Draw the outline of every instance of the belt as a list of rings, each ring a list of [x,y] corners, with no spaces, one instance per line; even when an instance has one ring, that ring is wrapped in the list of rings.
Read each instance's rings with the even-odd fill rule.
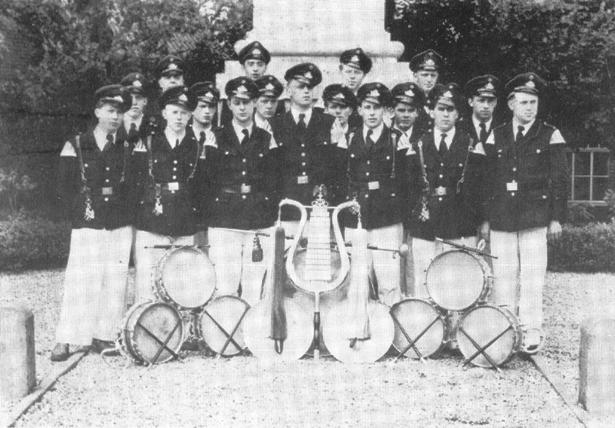
[[[186,187],[184,183],[174,182],[170,182],[166,183],[157,183],[157,185],[160,185],[162,189],[167,190],[173,192],[185,189],[185,187]]]
[[[351,189],[352,188],[364,191],[368,191],[368,192],[381,190],[381,189],[391,185],[390,180],[372,180],[374,181],[362,182],[350,182]]]
[[[248,184],[243,183],[239,185],[230,185],[224,186],[220,189],[222,193],[237,194],[251,194],[253,191],[253,186]]]
[[[113,195],[113,187],[102,187],[101,190],[101,195],[104,196],[108,196]]]
[[[296,183],[299,184],[309,184],[309,176],[307,175],[298,175],[300,176],[296,176]]]

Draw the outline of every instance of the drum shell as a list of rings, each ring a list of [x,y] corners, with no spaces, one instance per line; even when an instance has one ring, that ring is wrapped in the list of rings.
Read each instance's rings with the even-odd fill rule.
[[[460,351],[466,359],[478,351],[461,330],[462,327],[481,347],[485,345],[502,331],[510,326],[511,330],[498,339],[494,344],[488,347],[485,351],[498,367],[509,361],[517,350],[521,341],[521,336],[517,317],[505,306],[477,305],[463,314],[459,321],[458,327],[455,335]],[[481,353],[470,362],[474,365],[489,368],[493,367]],[[486,314],[498,314],[497,318]],[[477,315],[480,310],[481,316]],[[485,334],[486,330],[489,335]]]
[[[492,288],[493,277],[489,265],[483,258],[468,251],[455,249],[443,252],[432,259],[427,270],[425,280],[425,287],[430,299],[439,307],[448,311],[463,311],[485,302]],[[447,270],[443,273],[438,273],[443,269]]]
[[[173,305],[181,310],[197,310],[203,307],[211,298],[215,292],[216,276],[214,267],[206,253],[196,247],[190,245],[171,249],[166,252],[157,264],[154,285],[154,293],[157,298]],[[187,254],[193,255],[199,264],[190,263],[188,267],[195,271],[198,266],[199,271],[191,273],[198,278],[188,276],[185,267],[186,263],[181,264],[172,271],[174,260],[180,260]],[[179,290],[180,294],[171,291],[171,280],[169,276],[173,272],[178,279],[173,278],[173,285],[177,286],[177,281],[187,282],[185,289]],[[200,284],[199,288],[195,287]]]
[[[251,306],[241,298],[234,296],[220,296],[215,298],[205,305],[199,315],[196,324],[196,330],[197,336],[203,340],[210,349],[220,355],[229,357],[237,355],[243,352],[246,347],[244,335],[244,331],[247,312]],[[239,324],[234,334],[232,334],[233,339],[240,348],[231,342],[228,343],[226,349],[222,349],[227,341],[227,336],[215,324],[209,316],[213,317],[230,335],[238,322]]]
[[[444,346],[448,335],[448,324],[446,315],[441,312],[435,304],[428,300],[415,298],[411,298],[400,301],[391,307],[391,315],[395,317],[402,326],[410,338],[416,341],[415,345],[424,358],[437,356]],[[395,335],[393,341],[393,345],[398,352],[403,352],[409,344],[399,326],[395,322]],[[410,358],[418,359],[419,357],[415,350],[411,347],[404,355]],[[434,321],[436,322],[417,340],[417,336],[426,328]]]
[[[158,364],[166,362],[174,358],[173,354],[167,350],[163,350],[160,355],[155,361],[151,361],[149,346],[144,346],[147,344],[139,344],[140,339],[137,341],[139,324],[147,313],[155,310],[159,313],[165,313],[163,311],[172,314],[175,321],[179,325],[171,337],[167,345],[176,355],[179,352],[184,340],[184,326],[182,317],[178,310],[173,306],[164,302],[155,302],[148,301],[134,305],[127,314],[120,334],[122,343],[127,354],[132,358],[134,362],[142,364]],[[159,339],[164,342],[175,326],[171,327],[172,322],[164,322],[163,319],[159,326],[155,329],[148,325],[148,330],[158,333],[162,333]],[[149,337],[146,332],[145,337]]]

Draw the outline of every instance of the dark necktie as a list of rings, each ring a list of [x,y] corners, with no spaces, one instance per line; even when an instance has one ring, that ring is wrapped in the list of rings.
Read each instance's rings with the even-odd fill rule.
[[[108,149],[112,146],[114,141],[113,136],[112,134],[107,134],[106,139],[106,143],[103,149],[103,150],[107,150]]]
[[[128,133],[127,140],[132,143],[136,143],[138,141],[139,137],[137,130],[136,124],[135,123],[131,123]]]
[[[522,126],[518,126],[518,129],[515,140],[517,142],[521,141],[523,139],[523,135],[524,127]]]
[[[176,139],[175,145],[173,149],[177,148],[178,147],[180,143],[179,139]]]
[[[304,113],[300,113],[299,116],[298,127],[301,131],[305,131],[307,127],[306,124],[305,119],[305,115]]]
[[[446,142],[446,133],[442,133],[441,136],[441,138],[439,146],[439,155],[442,157],[444,157],[448,151],[448,148]]]
[[[367,148],[369,149],[373,146],[374,142],[372,139],[373,131],[374,130],[370,129],[367,131],[366,142],[365,140]]]
[[[480,142],[485,143],[487,139],[488,135],[486,128],[486,124],[483,122],[482,122],[479,124],[480,130],[479,138]]]
[[[241,144],[242,146],[246,144],[249,140],[249,133],[247,129],[243,129],[242,132],[242,133],[244,136],[242,139]]]
[[[201,146],[204,144],[206,137],[206,135],[204,131],[201,131],[200,133],[200,137],[199,142]]]

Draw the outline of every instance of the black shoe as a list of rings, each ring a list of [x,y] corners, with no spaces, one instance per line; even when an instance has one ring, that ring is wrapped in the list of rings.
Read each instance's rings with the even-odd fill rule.
[[[94,338],[92,341],[92,345],[91,347],[93,351],[100,354],[102,352],[109,349],[114,349],[116,344],[112,341],[106,341]],[[110,355],[108,352],[105,354]]]
[[[70,356],[69,345],[65,343],[57,343],[51,352],[50,360],[54,362],[59,362],[67,360]]]

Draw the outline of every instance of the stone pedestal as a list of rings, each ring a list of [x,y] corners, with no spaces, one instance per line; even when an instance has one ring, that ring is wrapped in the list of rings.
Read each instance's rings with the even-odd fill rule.
[[[234,48],[237,52],[248,43],[258,40],[270,51],[272,58],[266,73],[276,76],[282,83],[285,71],[293,65],[302,62],[314,62],[323,72],[323,81],[316,90],[314,96],[320,97],[321,92],[327,85],[340,82],[339,67],[339,56],[344,50],[360,47],[371,57],[374,66],[363,82],[379,81],[390,87],[397,83],[411,80],[412,76],[406,62],[398,62],[397,58],[403,53],[403,44],[390,40],[390,34],[385,31],[385,1],[379,0],[254,0],[253,30],[248,33],[245,39],[237,42]],[[241,65],[236,61],[225,61],[225,72],[218,74],[216,80],[218,89],[224,94],[224,85],[230,79],[244,74]]]
[[[36,383],[35,368],[34,323],[32,312],[25,308],[19,307],[0,307],[0,401],[9,401],[19,399],[31,392]]]

